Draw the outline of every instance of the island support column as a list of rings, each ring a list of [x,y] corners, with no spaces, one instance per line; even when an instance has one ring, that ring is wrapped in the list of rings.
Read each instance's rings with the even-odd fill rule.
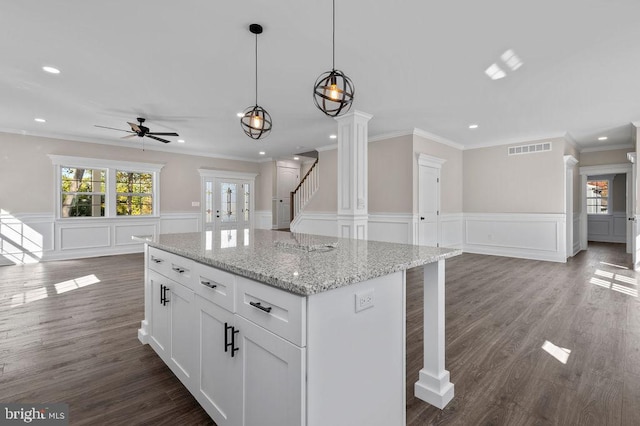
[[[336,118],[338,125],[338,195],[337,206],[338,236],[344,238],[361,239],[366,240],[368,236],[368,122],[373,116],[359,111],[355,111]]]
[[[454,386],[450,381],[450,374],[445,368],[445,261],[441,260],[436,263],[424,264],[424,365],[419,374],[419,380],[415,383],[414,392],[416,397],[437,407],[442,409],[450,402],[454,395]]]

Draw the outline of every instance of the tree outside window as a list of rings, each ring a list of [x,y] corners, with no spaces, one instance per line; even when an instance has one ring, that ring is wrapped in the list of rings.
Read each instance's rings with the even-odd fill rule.
[[[61,167],[61,217],[65,218],[72,217],[105,217],[105,170],[67,167]]]
[[[116,173],[116,214],[119,216],[140,216],[153,214],[153,173],[123,171],[119,170]]]

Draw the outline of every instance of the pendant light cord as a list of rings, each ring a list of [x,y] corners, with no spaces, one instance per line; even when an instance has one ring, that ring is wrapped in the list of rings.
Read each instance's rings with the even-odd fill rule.
[[[258,48],[257,43],[258,34],[255,34],[255,82],[256,82],[255,87],[255,91],[256,107],[258,104],[257,100],[258,98]]]
[[[335,0],[333,0],[333,42],[332,46],[333,58],[332,69],[335,70]]]

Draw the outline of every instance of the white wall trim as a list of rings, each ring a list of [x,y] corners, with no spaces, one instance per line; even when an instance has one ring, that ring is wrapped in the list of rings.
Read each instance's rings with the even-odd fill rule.
[[[446,162],[446,159],[443,159],[422,153],[416,153],[418,158],[418,164],[421,166],[431,167],[434,168],[441,169],[443,164]]]
[[[611,174],[620,174],[629,173],[632,171],[632,167],[631,163],[624,163],[622,164],[599,165],[597,166],[583,166],[579,167],[580,175],[593,176]]]
[[[633,149],[633,145],[631,144],[617,144],[615,145],[605,145],[601,146],[587,147],[580,149],[580,153],[584,153],[599,152],[606,151],[624,149]]]
[[[465,149],[464,145],[457,143],[445,138],[440,136],[418,128],[414,128],[412,132],[414,136],[418,136],[438,143],[452,147],[459,150],[463,150]]]
[[[525,137],[521,137],[503,140],[502,141],[490,142],[482,143],[471,146],[465,146],[464,150],[469,150],[493,147],[508,145],[529,144],[540,143],[544,141],[548,141],[556,139],[564,139],[566,133],[552,133],[548,134],[544,134]]]
[[[164,167],[165,163],[155,163],[137,162],[114,160],[94,158],[70,156],[48,154],[49,157],[54,165],[74,167],[101,168],[116,168],[120,170],[129,171],[159,172]]]
[[[463,248],[464,252],[560,262],[566,262],[565,214],[503,213],[464,213],[464,237]]]
[[[444,247],[462,249],[463,245],[464,237],[463,233],[464,229],[464,213],[440,213],[440,246]],[[416,221],[418,220],[418,216],[416,214]]]
[[[243,179],[248,180],[254,180],[259,173],[247,172],[230,171],[226,170],[210,169],[199,168],[198,172],[202,178],[206,177],[215,178]]]
[[[272,210],[258,210],[254,212],[254,227],[257,229],[272,229]]]

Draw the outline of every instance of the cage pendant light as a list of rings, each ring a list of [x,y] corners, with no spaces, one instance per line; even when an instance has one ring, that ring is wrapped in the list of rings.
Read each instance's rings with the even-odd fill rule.
[[[350,78],[345,75],[342,71],[335,69],[335,0],[333,0],[333,59],[332,70],[324,73],[319,76],[314,86],[314,103],[322,112],[331,117],[337,117],[347,112],[350,108],[354,98],[355,88]]]
[[[258,57],[257,36],[263,32],[262,26],[258,24],[251,24],[249,27],[250,32],[255,34],[255,105],[247,108],[243,112],[240,122],[242,128],[245,134],[253,139],[259,139],[267,136],[270,132],[272,128],[272,120],[270,114],[262,107],[258,105]]]

